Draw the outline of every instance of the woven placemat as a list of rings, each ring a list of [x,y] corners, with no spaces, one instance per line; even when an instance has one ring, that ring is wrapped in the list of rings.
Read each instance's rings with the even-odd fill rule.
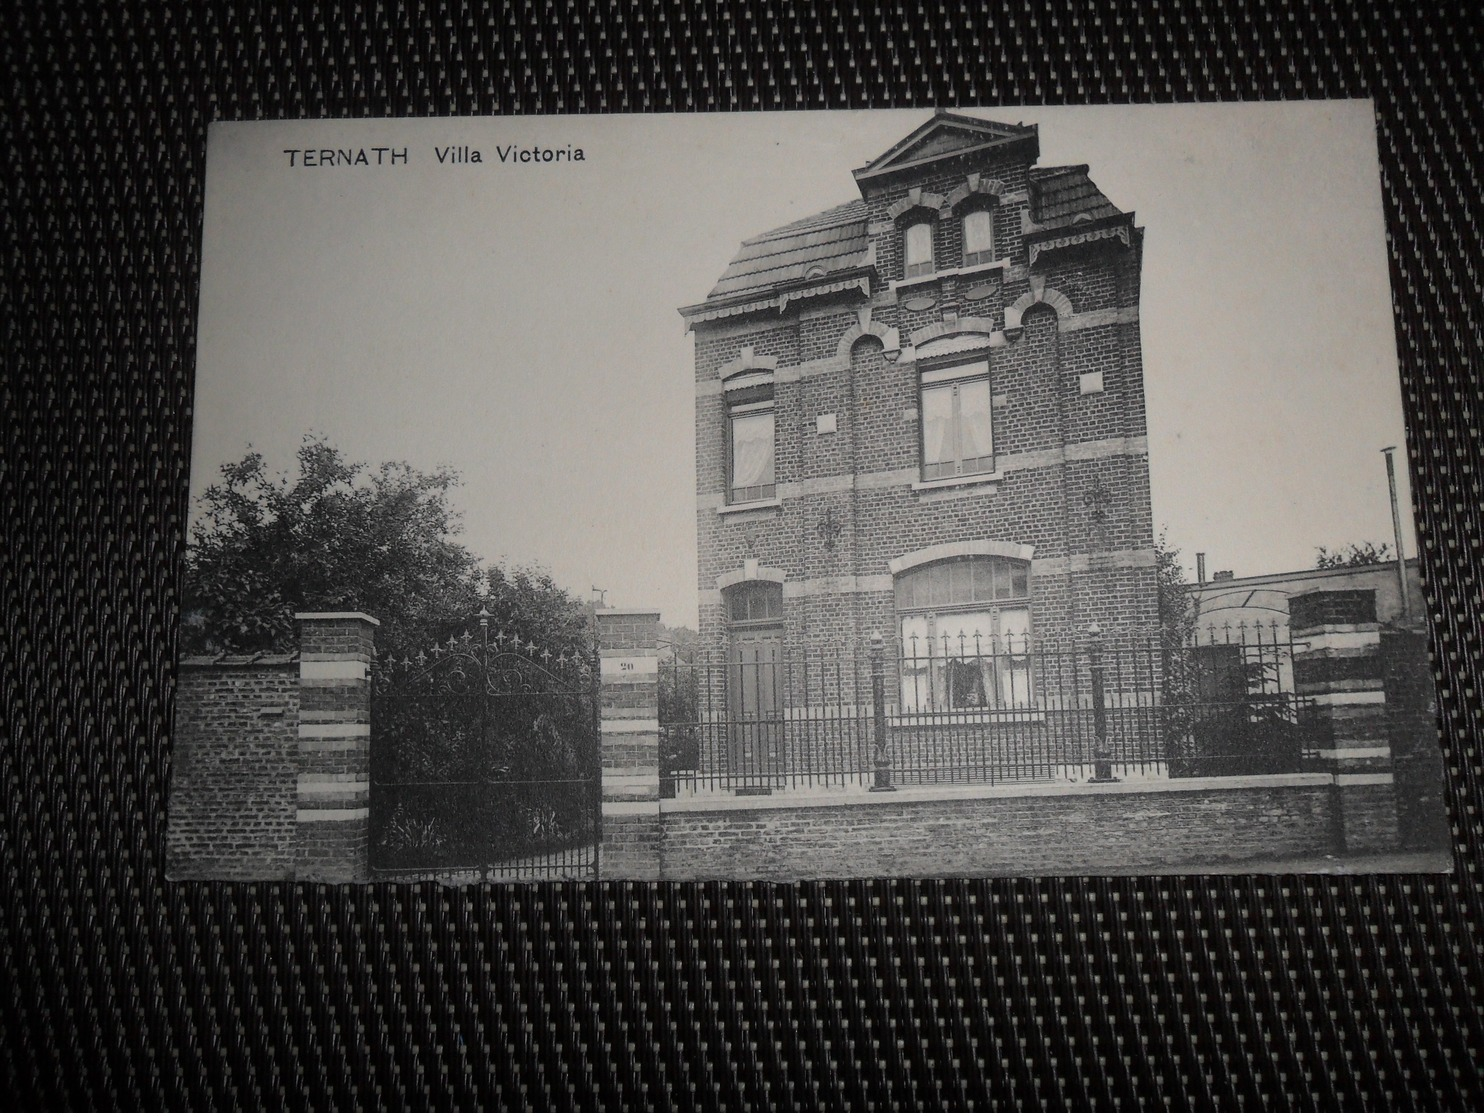
[[[38,1107],[1006,1107],[1476,1108],[1483,1105],[1480,696],[1481,424],[1480,22],[1471,5],[1038,3],[984,15],[979,5],[680,4],[595,10],[574,0],[516,4],[481,18],[355,0],[316,4],[9,5],[0,20],[4,139],[0,534],[0,1099]],[[165,808],[190,430],[205,131],[211,119],[1083,103],[1338,97],[1375,98],[1422,564],[1435,632],[1456,866],[1452,877],[1258,877],[490,887],[171,884],[163,880]]]

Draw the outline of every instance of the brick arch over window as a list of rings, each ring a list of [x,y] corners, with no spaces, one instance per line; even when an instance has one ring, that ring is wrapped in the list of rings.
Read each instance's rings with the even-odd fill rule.
[[[992,337],[996,331],[993,320],[987,317],[967,316],[950,321],[938,322],[921,327],[910,334],[910,344],[915,349],[939,338],[957,334],[982,334]]]
[[[777,356],[756,355],[752,346],[744,346],[737,357],[721,366],[718,371],[718,378],[724,381],[749,373],[758,374],[767,374],[769,380],[777,367]]]
[[[751,582],[768,582],[782,584],[786,581],[786,572],[782,569],[758,565],[755,561],[750,560],[742,567],[719,575],[716,580],[717,590],[724,591],[741,584]]]
[[[1008,191],[1006,185],[998,179],[991,178],[985,179],[976,174],[969,176],[966,182],[949,194],[947,200],[948,208],[955,211],[967,202],[983,198],[995,202]]]
[[[857,323],[844,331],[837,344],[837,357],[848,360],[857,342],[866,337],[875,337],[880,341],[887,356],[890,357],[899,351],[900,345],[898,331],[872,320],[868,312],[858,318]]]
[[[954,558],[995,556],[1029,562],[1034,558],[1035,546],[999,540],[982,539],[940,544],[907,553],[889,561],[888,568],[894,576],[918,567]]]
[[[1045,287],[1033,288],[1005,309],[1005,328],[1007,333],[1021,328],[1023,315],[1033,306],[1044,304],[1054,310],[1061,319],[1071,317],[1075,312],[1072,304],[1069,298],[1056,289]]]
[[[936,194],[923,191],[919,188],[913,188],[909,193],[888,208],[888,218],[899,225],[905,217],[915,211],[922,211],[924,215],[930,219],[938,217],[943,207],[943,198]]]

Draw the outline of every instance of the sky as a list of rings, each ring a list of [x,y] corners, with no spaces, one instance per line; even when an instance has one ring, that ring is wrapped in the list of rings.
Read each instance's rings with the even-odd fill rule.
[[[354,460],[457,469],[464,543],[481,558],[542,567],[581,597],[600,587],[608,605],[659,607],[665,624],[696,624],[693,342],[676,309],[702,301],[744,239],[859,196],[851,173],[932,116],[925,110],[855,112],[247,123],[213,124],[209,142],[192,456],[193,510],[222,465],[256,448],[275,470],[289,470],[305,433],[322,434]],[[1396,445],[1405,550],[1415,553],[1373,112],[1368,101],[1090,108],[968,108],[970,116],[1040,125],[1041,165],[1086,164],[1101,190],[1146,229],[1141,314],[1154,519],[1193,577],[1195,552],[1237,577],[1312,567],[1316,547],[1393,539],[1382,447]],[[369,166],[303,166],[304,149],[366,149]],[[584,156],[544,162],[501,161],[500,153],[536,146]],[[437,150],[479,150],[482,162],[438,162]],[[377,164],[376,148],[407,149],[406,162]]]

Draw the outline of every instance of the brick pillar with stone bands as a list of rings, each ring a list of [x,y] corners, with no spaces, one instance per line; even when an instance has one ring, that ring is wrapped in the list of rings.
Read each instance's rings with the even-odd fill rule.
[[[308,881],[353,882],[369,880],[370,734],[370,667],[374,654],[374,631],[380,622],[360,612],[297,613],[300,630],[300,708],[298,754],[295,878]]]
[[[657,610],[609,608],[596,611],[601,666],[600,721],[601,737],[602,833],[599,874],[606,879],[656,880],[659,876],[659,825],[658,627],[659,615]]]
[[[1290,630],[1294,643],[1293,664],[1295,691],[1304,701],[1304,715],[1315,732],[1321,765],[1333,775],[1338,837],[1346,853],[1393,851],[1399,844],[1391,746],[1389,736],[1374,589],[1315,591],[1290,598]]]

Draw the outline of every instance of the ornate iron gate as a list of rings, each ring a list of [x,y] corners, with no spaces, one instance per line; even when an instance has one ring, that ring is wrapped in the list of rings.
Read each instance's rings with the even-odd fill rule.
[[[500,879],[565,879],[597,877],[601,803],[597,660],[592,649],[546,650],[517,634],[491,633],[488,613],[481,611],[477,636],[466,632],[415,656],[378,665],[372,678],[371,866],[379,876],[394,877],[430,873]]]

